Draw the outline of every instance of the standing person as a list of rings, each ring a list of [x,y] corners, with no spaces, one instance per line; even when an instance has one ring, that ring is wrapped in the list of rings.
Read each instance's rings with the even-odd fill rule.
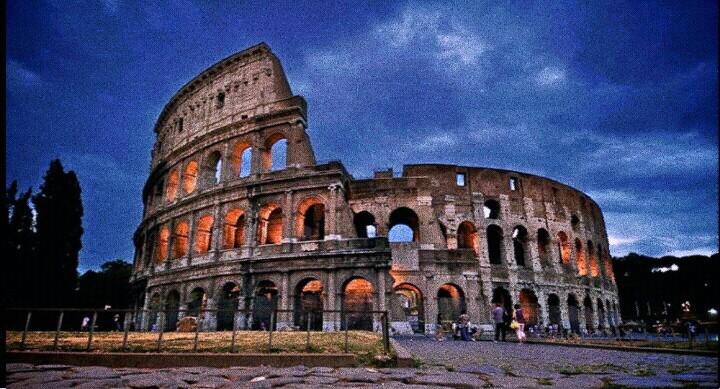
[[[115,326],[115,330],[118,331],[122,331],[122,328],[120,322],[120,316],[119,314],[115,314],[113,317],[113,321]]]
[[[86,316],[82,319],[81,326],[81,331],[87,331],[88,329],[90,318],[87,316]]]
[[[505,341],[506,335],[506,327],[505,318],[506,314],[505,310],[500,303],[496,303],[493,312],[493,317],[495,324],[495,342],[497,342],[502,335],[502,341]]]
[[[460,332],[461,340],[466,341],[470,341],[469,328],[470,321],[469,316],[464,309],[459,317]]]
[[[513,319],[517,322],[516,334],[519,342],[523,343],[526,338],[526,335],[524,331],[525,327],[525,323],[526,323],[524,315],[524,311],[518,303],[513,307],[515,308],[514,315]]]

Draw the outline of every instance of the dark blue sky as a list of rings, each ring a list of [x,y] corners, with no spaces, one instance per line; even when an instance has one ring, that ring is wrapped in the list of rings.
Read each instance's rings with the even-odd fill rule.
[[[80,177],[86,211],[80,269],[96,268],[107,259],[132,259],[132,235],[142,216],[141,189],[149,170],[154,120],[176,90],[208,66],[233,53],[265,40],[280,58],[295,93],[305,96],[309,105],[309,131],[319,161],[340,159],[357,178],[370,175],[373,169],[392,166],[399,172],[403,163],[437,162],[508,168],[551,177],[590,194],[604,210],[613,256],[634,252],[655,255],[717,252],[718,128],[717,2],[542,2],[397,3],[382,1],[358,6],[355,1],[317,6],[303,0],[269,8],[264,1],[237,4],[214,1],[140,2],[109,0],[80,3],[63,1],[14,1],[7,5],[7,179],[37,189],[51,159],[57,157]]]

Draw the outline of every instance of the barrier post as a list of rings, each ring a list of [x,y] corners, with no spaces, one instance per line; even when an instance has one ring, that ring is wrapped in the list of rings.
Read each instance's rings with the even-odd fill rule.
[[[161,312],[160,320],[159,333],[157,344],[157,352],[160,352],[163,338],[163,335],[165,323],[165,311]]]
[[[201,311],[203,310],[199,311],[197,316],[196,319],[196,324],[195,335],[194,339],[193,352],[197,352],[198,346],[199,331],[201,324],[201,317],[204,317]]]
[[[235,353],[236,334],[237,328],[237,318],[236,320],[237,311],[233,309],[233,325],[231,343],[231,348],[230,353]]]
[[[348,353],[348,318],[347,314],[345,315],[344,316],[344,326],[345,332],[344,343],[344,347],[345,353]]]
[[[64,313],[62,310],[59,315],[53,344],[53,350],[57,350],[58,346],[59,339],[59,335],[61,328],[63,320]]]
[[[27,333],[29,329],[30,321],[31,321],[32,313],[33,312],[29,311],[28,312],[26,316],[26,321],[22,336],[20,348],[25,349]]]
[[[86,350],[87,352],[91,351],[94,332],[95,327],[97,318],[97,311],[93,311],[93,315],[92,319],[89,333],[87,346]]]
[[[269,332],[268,345],[268,353],[270,353],[272,348],[272,338],[273,330],[275,319],[275,313],[274,309],[271,313],[270,322]]]
[[[124,332],[123,339],[122,350],[125,351],[127,347],[127,343],[129,331],[129,317],[128,317],[130,312],[126,311],[124,315],[123,322],[123,328]]]
[[[382,316],[383,324],[383,341],[385,354],[389,354],[390,353],[389,332],[389,325],[388,314],[387,312],[383,312]]]
[[[308,311],[307,314],[306,327],[307,325],[306,345],[306,349],[309,349],[310,347],[310,328],[311,318],[312,312]]]

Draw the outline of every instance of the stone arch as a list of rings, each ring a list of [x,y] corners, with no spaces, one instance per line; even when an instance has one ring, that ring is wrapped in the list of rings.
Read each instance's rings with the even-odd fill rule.
[[[550,324],[559,325],[562,323],[561,317],[561,313],[560,300],[557,294],[552,293],[548,295],[547,303],[549,320]]]
[[[478,232],[474,224],[470,221],[463,221],[459,226],[457,232],[457,240],[459,249],[469,249],[473,250],[474,255],[479,256]]]
[[[297,208],[296,225],[296,237],[301,240],[323,240],[325,236],[325,205],[321,198],[313,196],[303,199],[299,204]]]
[[[367,211],[361,211],[361,212],[353,214],[353,221],[358,238],[372,238],[376,237],[377,230],[376,225],[376,221],[374,215]]]
[[[507,313],[511,312],[513,303],[511,296],[508,290],[501,286],[499,286],[495,288],[494,287],[491,302],[493,304],[500,304],[504,308]]]
[[[211,249],[212,245],[212,241],[214,218],[210,215],[204,215],[197,221],[197,225],[195,235],[195,254],[205,254]]]
[[[584,308],[584,312],[586,327],[588,333],[593,333],[595,328],[594,327],[594,311],[592,301],[590,297],[586,296],[583,302]]]
[[[284,134],[278,132],[271,135],[267,138],[264,145],[265,149],[262,156],[263,164],[263,170],[266,172],[285,169],[287,165],[287,139]],[[285,155],[281,155],[283,151]],[[284,150],[277,150],[283,148]]]
[[[159,325],[158,322],[158,318],[159,314],[162,309],[162,303],[160,294],[157,292],[155,292],[150,299],[148,305],[149,310],[148,319],[148,326],[149,326],[148,330],[152,330],[155,325]]]
[[[457,285],[450,283],[445,283],[439,287],[437,294],[438,318],[440,323],[455,322],[457,321],[462,312],[466,310],[466,304],[464,291]]]
[[[168,247],[170,235],[170,229],[166,226],[162,226],[158,234],[158,240],[157,247],[155,252],[156,254],[155,258],[157,263],[159,264],[168,259],[167,253],[168,255]]]
[[[278,288],[276,286],[272,281],[264,280],[258,283],[255,289],[252,316],[252,329],[257,330],[269,330],[272,321],[273,331],[277,325],[277,320],[271,320],[273,312],[277,309],[279,294]]]
[[[282,239],[283,225],[283,213],[282,209],[278,204],[272,203],[268,203],[261,208],[258,214],[257,240],[259,245],[272,244],[276,244],[281,243]]]
[[[499,202],[493,199],[489,199],[484,202],[483,209],[485,219],[500,219],[500,210],[501,210]]]
[[[512,235],[513,243],[513,249],[514,257],[515,261],[518,266],[526,266],[528,258],[527,252],[527,248],[528,234],[526,229],[522,225],[518,225],[514,227]]]
[[[559,254],[560,254],[560,262],[565,265],[570,265],[571,255],[572,250],[571,247],[570,242],[566,233],[562,231],[557,233]]]
[[[169,172],[166,186],[166,190],[165,195],[168,202],[172,202],[176,199],[179,182],[179,173],[176,167]]]
[[[251,171],[251,162],[252,148],[250,142],[244,140],[240,140],[233,145],[231,156],[231,165],[233,174],[238,177],[244,177],[249,175]]]
[[[238,208],[233,208],[228,211],[226,215],[223,231],[223,249],[231,249],[243,247],[245,240],[245,225],[246,223],[244,211]]]
[[[308,330],[308,318],[310,321],[310,330],[317,331],[322,331],[323,327],[323,286],[322,281],[316,278],[305,278],[298,283],[295,289],[294,307],[293,312],[295,326],[303,330]]]
[[[599,268],[595,251],[595,248],[592,241],[588,239],[587,244],[587,256],[589,264],[589,272],[592,277],[598,277],[600,272],[599,273]]]
[[[392,242],[411,241],[416,242],[420,242],[420,231],[419,229],[420,223],[418,215],[411,209],[407,207],[400,207],[392,211],[390,215],[388,227],[388,239]],[[409,235],[410,231],[412,234],[412,238],[408,240],[406,235]],[[406,231],[403,231],[402,225],[406,227]]]
[[[344,330],[347,322],[347,328],[351,330],[361,330],[372,331],[373,327],[373,305],[374,289],[372,283],[363,277],[353,277],[345,282],[342,289],[342,316],[341,329]]]
[[[598,330],[600,331],[604,331],[606,327],[606,313],[605,306],[601,298],[597,298],[597,306],[598,326]]]
[[[579,319],[580,309],[579,304],[577,299],[573,293],[569,293],[567,298],[568,314],[570,326],[571,331],[577,334],[581,333],[580,332],[580,323]]]
[[[180,305],[180,295],[177,290],[173,289],[167,295],[165,301],[165,320],[164,331],[175,331],[177,327],[177,323],[179,315]]]
[[[395,295],[406,320],[414,333],[425,333],[425,322],[424,301],[422,293],[416,286],[410,283],[402,283],[394,287]]]
[[[537,325],[541,315],[540,310],[540,306],[538,302],[538,298],[533,290],[527,288],[523,288],[520,292],[518,298],[518,302],[522,309],[523,309],[524,317],[528,326]]]
[[[186,165],[183,176],[183,188],[186,194],[188,194],[194,191],[196,187],[197,182],[198,168],[198,163],[193,160]]]
[[[173,252],[173,257],[174,259],[182,257],[188,254],[189,246],[189,225],[187,221],[182,221],[176,225],[173,238],[174,243]]]
[[[488,226],[486,234],[487,241],[488,247],[488,252],[489,260],[490,264],[502,264],[502,259],[504,256],[503,231],[499,226],[493,224],[493,225]]]
[[[207,299],[207,295],[204,289],[200,287],[196,287],[191,291],[187,305],[187,315],[190,316],[197,317],[201,314],[201,310],[206,307]]]
[[[538,254],[541,262],[544,268],[551,267],[551,240],[550,235],[546,229],[541,228],[537,230],[537,244]]]
[[[235,312],[238,308],[240,292],[239,286],[233,282],[226,282],[219,293],[217,317],[217,330],[220,331],[233,330],[235,319]]]
[[[204,170],[204,183],[207,187],[219,184],[221,180],[222,170],[222,154],[217,150],[213,150],[207,157],[205,163]]]
[[[587,275],[587,271],[586,262],[585,252],[583,249],[583,245],[579,238],[575,239],[576,258],[576,262],[578,270],[578,274],[581,276]]]

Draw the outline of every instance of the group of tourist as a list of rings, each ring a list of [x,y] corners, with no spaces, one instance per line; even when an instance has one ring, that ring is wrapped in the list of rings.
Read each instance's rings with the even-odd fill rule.
[[[526,339],[525,328],[526,322],[525,313],[520,305],[516,304],[513,309],[507,310],[498,302],[492,312],[492,316],[495,323],[495,341],[506,341],[506,334],[508,329],[515,331],[518,341],[522,344]],[[466,311],[462,311],[456,322],[452,323],[453,333],[453,338],[457,340],[470,341],[474,341],[479,340],[481,333],[478,328],[472,325],[469,316]],[[435,340],[440,341],[445,340],[445,330],[442,325],[440,315],[438,315],[438,324],[435,335]]]

